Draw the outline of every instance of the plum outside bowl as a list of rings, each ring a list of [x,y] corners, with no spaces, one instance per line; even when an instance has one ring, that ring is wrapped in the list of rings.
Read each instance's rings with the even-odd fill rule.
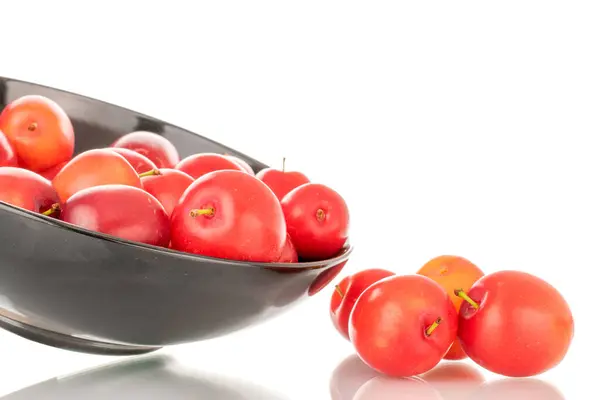
[[[69,350],[102,354],[123,355],[149,352],[165,346],[215,338],[266,321],[321,290],[341,271],[352,250],[350,244],[337,256],[329,260],[291,264],[271,264],[240,262],[186,254],[166,249],[135,243],[83,229],[0,202],[0,326],[19,335],[38,342]],[[172,142],[180,152],[181,157],[200,152],[228,153],[242,158],[256,171],[266,167],[260,162],[221,144],[168,123],[124,108],[72,93],[32,83],[0,77],[0,110],[7,104],[19,97],[32,94],[43,95],[55,101],[67,112],[75,129],[77,153],[94,148],[107,147],[119,137],[133,131],[144,130],[160,134]]]

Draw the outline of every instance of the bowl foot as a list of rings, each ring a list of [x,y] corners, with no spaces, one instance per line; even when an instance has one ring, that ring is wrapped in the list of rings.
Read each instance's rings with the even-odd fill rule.
[[[110,343],[75,337],[51,331],[20,322],[4,316],[0,314],[0,327],[19,336],[36,342],[42,344],[65,350],[98,355],[123,356],[138,355],[153,352],[162,347],[142,346]]]

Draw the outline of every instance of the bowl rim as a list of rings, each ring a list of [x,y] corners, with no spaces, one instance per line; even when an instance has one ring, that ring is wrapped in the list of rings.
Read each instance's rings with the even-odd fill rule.
[[[323,260],[315,261],[308,261],[293,263],[261,262],[225,259],[191,253],[188,253],[172,249],[134,241],[103,233],[90,230],[53,217],[43,215],[0,200],[0,210],[4,210],[32,220],[50,225],[100,240],[103,240],[146,250],[168,256],[173,256],[194,261],[202,260],[217,264],[237,265],[247,267],[257,267],[267,269],[319,269],[330,266],[334,266],[347,259],[353,250],[353,246],[347,241],[340,253],[334,257]]]
[[[324,260],[314,261],[306,261],[294,263],[260,262],[225,259],[190,253],[133,241],[94,231],[51,217],[28,210],[5,202],[0,200],[0,208],[32,220],[52,225],[59,228],[79,233],[91,237],[151,251],[167,256],[173,256],[194,261],[202,260],[217,264],[222,264],[269,269],[319,269],[338,264],[348,259],[354,248],[348,240],[338,255]],[[229,154],[242,156],[265,168],[269,168],[269,166],[232,148],[212,139],[174,124],[146,114],[102,100],[91,97],[74,92],[30,81],[7,77],[0,75],[0,81],[12,81],[60,92],[94,102],[98,102],[108,106],[117,108],[180,130],[189,135],[196,136],[220,146],[232,153]]]

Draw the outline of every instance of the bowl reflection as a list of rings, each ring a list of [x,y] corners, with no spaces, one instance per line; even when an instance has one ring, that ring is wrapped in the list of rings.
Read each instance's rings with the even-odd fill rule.
[[[2,398],[6,400],[59,400],[84,399],[89,400],[124,399],[143,399],[147,400],[160,399],[194,400],[199,399],[239,400],[251,399],[282,400],[289,398],[253,384],[214,374],[206,374],[186,367],[168,356],[156,355],[139,357],[131,361],[114,364],[62,378],[55,378],[13,393]]]

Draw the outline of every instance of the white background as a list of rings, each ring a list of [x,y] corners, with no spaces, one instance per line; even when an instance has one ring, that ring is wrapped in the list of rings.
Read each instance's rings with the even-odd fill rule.
[[[536,274],[558,287],[573,308],[577,336],[564,363],[540,379],[553,382],[569,400],[592,396],[595,359],[600,354],[598,338],[598,273],[600,152],[597,144],[600,133],[600,8],[595,1],[559,2],[411,2],[406,4],[344,1],[203,2],[31,1],[4,2],[0,9],[0,74],[74,91],[141,111],[206,135],[275,166],[286,155],[288,168],[301,170],[314,180],[331,185],[347,199],[352,213],[352,240],[357,248],[344,274],[371,267],[384,267],[400,273],[414,273],[426,260],[444,253],[464,255],[488,272],[503,269],[522,269]],[[328,379],[338,363],[353,350],[333,329],[328,318],[329,289],[275,321],[223,339],[167,349],[192,367],[225,373],[282,391],[294,399],[328,399]],[[7,333],[0,333],[0,394],[47,378],[107,362],[108,358],[69,353],[34,344]]]

